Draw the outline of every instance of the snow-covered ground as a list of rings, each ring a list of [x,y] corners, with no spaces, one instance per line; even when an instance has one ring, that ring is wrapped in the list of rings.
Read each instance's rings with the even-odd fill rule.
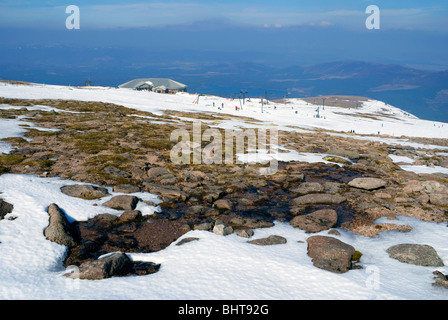
[[[349,132],[354,129],[356,134],[378,135],[379,131],[381,135],[417,137],[448,138],[448,124],[420,119],[406,113],[399,109],[379,101],[365,101],[359,109],[352,108],[328,107],[319,110],[320,118],[315,118],[317,106],[298,99],[293,99],[290,104],[277,104],[271,103],[262,107],[260,99],[252,99],[243,105],[239,101],[213,96],[201,96],[198,103],[194,103],[197,99],[197,95],[188,93],[181,93],[174,95],[166,95],[149,92],[105,87],[91,88],[82,88],[36,84],[28,86],[0,83],[0,96],[7,98],[32,99],[57,99],[108,102],[139,110],[160,114],[165,110],[177,110],[189,112],[214,112],[248,117],[260,120],[276,126],[280,129],[288,128],[293,131],[298,128],[307,130],[319,128],[341,132]],[[362,114],[367,114],[375,117],[379,120],[358,116]],[[239,110],[235,110],[236,106],[243,107]],[[224,108],[219,109],[224,103]]]
[[[128,254],[133,260],[161,263],[161,270],[153,275],[124,277],[94,281],[65,278],[62,263],[67,248],[44,239],[43,230],[48,224],[47,207],[55,202],[66,212],[69,219],[82,221],[101,213],[119,214],[114,210],[100,205],[109,199],[85,200],[66,196],[60,192],[60,186],[76,182],[28,175],[5,174],[0,176],[1,198],[14,205],[14,210],[0,222],[0,299],[242,299],[256,300],[269,299],[414,299],[448,300],[448,290],[432,286],[434,270],[448,274],[448,266],[437,268],[417,266],[399,262],[389,257],[385,249],[400,243],[427,244],[434,247],[446,265],[448,265],[447,223],[430,223],[407,217],[400,217],[396,220],[379,219],[376,223],[406,224],[412,227],[412,231],[407,233],[392,231],[381,233],[376,238],[369,238],[340,229],[341,235],[335,237],[353,246],[363,254],[360,263],[361,269],[351,270],[344,274],[337,274],[316,268],[308,257],[306,240],[309,234],[286,223],[277,222],[274,227],[255,230],[254,239],[276,234],[287,238],[287,244],[271,246],[255,246],[234,234],[224,237],[205,231],[191,231],[182,237],[196,237],[200,239],[180,246],[172,244],[163,251],[144,254]],[[357,134],[384,134],[444,138],[448,138],[448,124],[420,120],[397,109],[375,101],[365,103],[361,110],[327,107],[319,112],[323,118],[314,118],[316,106],[311,106],[299,100],[287,105],[267,106],[261,114],[261,105],[256,101],[246,102],[242,110],[234,110],[240,102],[217,97],[201,97],[199,104],[194,104],[195,96],[190,94],[167,95],[110,88],[83,89],[44,85],[22,86],[0,83],[0,96],[9,98],[40,99],[64,99],[111,102],[135,109],[157,113],[169,109],[193,112],[205,112],[209,111],[245,116],[265,121],[265,125],[274,125],[291,130],[311,130],[319,128],[344,132],[355,130]],[[19,120],[0,119],[0,138],[22,135],[26,128],[19,126]],[[339,113],[384,113],[384,108],[399,121],[385,116],[381,121],[344,115]],[[279,157],[316,161],[321,155],[279,152]],[[255,124],[228,121],[221,124],[233,129],[235,125],[245,127]],[[145,214],[152,214],[158,208],[145,205],[138,208]],[[142,192],[137,196],[149,200],[156,200],[156,196]],[[382,139],[377,136],[347,136],[364,139]],[[395,161],[411,163],[412,159],[394,158]],[[412,143],[406,140],[387,138],[398,143]],[[10,150],[0,144],[0,152]],[[217,109],[224,102],[224,110]],[[317,234],[327,235],[325,230]]]
[[[260,238],[275,234],[287,238],[287,244],[272,246],[255,246],[234,234],[223,237],[207,231],[192,231],[181,237],[196,237],[200,239],[180,246],[173,244],[159,252],[143,254],[128,254],[134,260],[161,263],[161,268],[158,273],[146,276],[135,276],[92,281],[66,278],[62,262],[67,248],[44,239],[43,230],[48,224],[47,206],[54,202],[64,209],[70,219],[83,220],[103,212],[116,213],[116,211],[99,205],[109,199],[95,200],[85,200],[67,196],[60,192],[60,186],[74,182],[53,178],[44,178],[28,175],[7,174],[0,176],[0,188],[3,198],[14,205],[14,211],[6,216],[0,223],[0,299],[213,299],[368,299],[448,299],[448,290],[431,286],[434,269],[446,273],[448,268],[423,267],[402,263],[388,257],[386,249],[393,245],[403,243],[423,243],[433,246],[448,265],[448,250],[446,246],[447,224],[423,222],[412,218],[400,217],[396,220],[379,219],[378,223],[406,224],[414,228],[410,233],[394,232],[381,233],[376,239],[368,238],[342,230],[339,239],[350,244],[363,253],[361,260],[362,269],[350,271],[344,274],[337,274],[315,268],[307,254],[306,241],[308,234],[285,223],[278,222],[271,228],[255,230],[254,238]],[[153,195],[141,193],[140,198],[153,199]],[[325,231],[317,234],[327,235]]]

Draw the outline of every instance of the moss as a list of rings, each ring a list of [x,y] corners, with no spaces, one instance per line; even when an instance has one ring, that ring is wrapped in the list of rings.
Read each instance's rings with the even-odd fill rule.
[[[21,137],[10,137],[2,139],[2,141],[16,145],[21,145],[19,144],[27,143],[27,140]]]
[[[22,162],[26,159],[26,157],[22,155],[13,154],[10,154],[6,155],[1,155],[0,158],[0,165],[3,166],[7,166],[16,165]]]
[[[352,261],[354,261],[359,262],[359,261],[363,254],[359,251],[355,251],[355,252],[352,257]]]
[[[28,165],[34,167],[40,167],[44,169],[48,169],[52,167],[55,163],[55,161],[51,160],[27,160],[23,162],[24,165]]]
[[[323,158],[323,160],[331,162],[345,164],[350,165],[351,163],[351,162],[343,158],[334,156],[327,156]]]
[[[63,132],[61,131],[43,131],[35,129],[26,129],[29,131],[24,134],[24,136],[29,138],[36,137],[46,137],[57,136],[61,134]]]
[[[10,168],[6,167],[0,165],[0,175],[10,172]]]
[[[153,149],[158,150],[168,150],[172,148],[175,144],[175,143],[169,140],[165,139],[152,139],[142,142],[142,144],[144,147]]]

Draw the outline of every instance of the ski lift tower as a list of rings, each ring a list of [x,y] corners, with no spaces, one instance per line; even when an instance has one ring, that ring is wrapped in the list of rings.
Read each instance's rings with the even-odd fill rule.
[[[248,92],[246,91],[248,90],[243,90],[240,92],[243,96],[243,106],[245,103],[245,97]]]

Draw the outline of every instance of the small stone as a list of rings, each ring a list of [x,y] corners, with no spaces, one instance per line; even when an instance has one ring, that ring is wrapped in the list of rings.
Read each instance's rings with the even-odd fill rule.
[[[272,235],[266,238],[256,239],[249,241],[248,242],[248,243],[256,245],[264,246],[271,245],[284,244],[288,241],[284,237],[276,235]]]
[[[253,236],[254,235],[254,231],[251,229],[239,229],[235,232],[237,236],[245,238],[249,238]]]
[[[386,182],[384,180],[376,178],[355,178],[355,179],[349,182],[348,185],[352,187],[367,190],[374,190],[385,187],[386,186]]]
[[[120,184],[122,185],[117,185],[113,187],[113,191],[117,193],[135,193],[140,192],[140,188],[136,186],[128,184]]]
[[[219,225],[215,225],[213,229],[213,233],[216,233],[214,234],[225,236],[233,233],[233,228],[224,224],[217,224]]]
[[[346,198],[340,195],[336,194],[306,194],[308,195],[301,196],[292,200],[292,205],[295,206],[303,205],[320,204],[339,204],[347,200],[346,199]]]
[[[137,210],[129,210],[131,211],[127,211],[123,212],[119,218],[120,222],[128,222],[133,221],[142,217],[142,215],[141,211]]]
[[[105,206],[118,210],[134,210],[136,207],[139,200],[137,197],[129,195],[119,195],[102,204]]]
[[[189,242],[196,241],[200,239],[196,237],[188,237],[186,238],[185,238],[176,243],[176,246],[179,246]]]
[[[294,227],[299,228],[303,230],[308,233],[314,233],[329,229],[333,227],[337,224],[338,219],[337,212],[332,209],[321,209],[323,210],[318,210],[309,214],[297,216],[290,221],[290,225]]]
[[[221,199],[216,201],[215,200],[214,204],[217,209],[230,210],[232,210],[233,206],[233,202],[227,199]]]
[[[90,200],[97,199],[110,195],[107,189],[102,187],[99,187],[91,185],[68,185],[66,186],[61,187],[61,192],[69,196],[74,197]]]

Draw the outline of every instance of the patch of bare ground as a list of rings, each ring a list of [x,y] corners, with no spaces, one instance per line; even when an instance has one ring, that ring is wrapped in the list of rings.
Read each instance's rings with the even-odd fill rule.
[[[169,140],[174,129],[184,129],[192,135],[192,121],[181,121],[179,117],[218,121],[231,119],[220,114],[209,113],[205,114],[168,111],[162,116],[135,110],[108,103],[53,100],[25,100],[0,98],[0,103],[25,107],[20,109],[0,109],[0,117],[14,118],[21,116],[41,127],[57,129],[59,131],[42,131],[29,128],[24,138],[8,138],[4,140],[17,148],[8,155],[0,155],[0,174],[11,173],[34,174],[46,177],[56,177],[107,186],[129,184],[160,196],[162,212],[150,217],[141,217],[134,221],[114,221],[106,225],[97,219],[77,223],[78,233],[78,246],[70,250],[66,260],[81,263],[83,259],[92,259],[104,253],[120,250],[132,252],[160,251],[190,229],[201,228],[211,231],[214,224],[226,223],[236,230],[271,226],[273,221],[288,221],[298,214],[306,214],[319,209],[333,209],[338,212],[340,226],[365,235],[403,228],[389,225],[374,226],[375,219],[386,216],[405,215],[428,221],[447,221],[447,207],[429,202],[429,192],[425,186],[417,192],[407,192],[406,187],[411,180],[430,181],[446,185],[448,180],[435,175],[423,176],[401,170],[387,155],[391,153],[417,155],[413,148],[390,146],[372,141],[329,135],[322,131],[304,133],[279,131],[279,144],[298,152],[324,153],[349,159],[352,164],[291,162],[279,162],[278,171],[273,175],[261,176],[258,169],[264,165],[230,164],[176,164],[170,161],[170,151],[176,142]],[[293,201],[301,190],[318,193],[328,193],[347,200],[341,204],[314,204],[294,206]],[[358,177],[382,178],[387,185],[384,189],[371,191],[352,188],[347,183]],[[26,106],[43,105],[54,107],[56,111],[27,110]],[[241,120],[255,122],[252,118],[237,118]],[[203,121],[202,130],[209,128]],[[202,148],[210,142],[202,141]]]

